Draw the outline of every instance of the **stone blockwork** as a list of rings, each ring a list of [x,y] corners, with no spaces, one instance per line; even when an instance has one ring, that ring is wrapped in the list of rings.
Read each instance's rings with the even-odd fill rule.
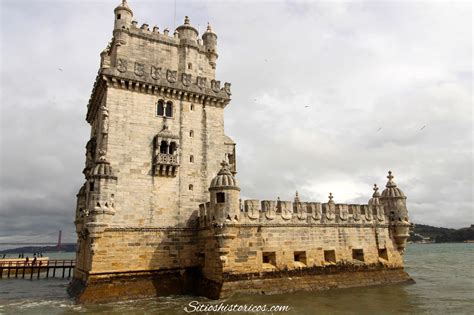
[[[224,110],[231,100],[230,83],[222,83],[214,77],[217,64],[217,36],[209,25],[201,39],[187,17],[172,35],[155,27],[151,31],[146,23],[138,27],[128,3],[124,0],[114,11],[114,27],[112,40],[102,53],[100,67],[88,106],[87,119],[91,126],[91,134],[86,146],[85,181],[77,196],[75,225],[78,238],[76,270],[68,292],[82,302],[100,302],[144,296],[193,293],[218,298],[237,291],[271,293],[400,282],[410,280],[403,270],[403,254],[410,225],[405,196],[393,181],[391,172],[385,189],[380,195],[375,185],[373,195],[366,205],[336,204],[331,193],[327,203],[301,201],[297,193],[293,201],[273,200],[241,200],[239,185],[235,178],[237,171],[235,142],[224,133]]]

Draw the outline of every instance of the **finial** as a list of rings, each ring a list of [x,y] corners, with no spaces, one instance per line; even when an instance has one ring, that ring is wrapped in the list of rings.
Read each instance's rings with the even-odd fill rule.
[[[122,4],[123,6],[127,5],[127,0],[122,0]]]
[[[374,198],[380,197],[380,194],[378,192],[379,189],[375,183],[373,188],[374,192],[372,196]]]
[[[387,188],[393,188],[397,186],[393,180],[394,176],[393,176],[391,171],[388,171],[388,177],[387,175],[388,181],[386,185]]]
[[[296,191],[294,201],[296,202],[300,202],[298,191]]]
[[[189,25],[190,24],[190,20],[188,16],[185,16],[184,23],[185,25]]]
[[[277,202],[280,202],[281,201],[279,195],[277,198]]]
[[[388,171],[388,176],[386,177],[390,180],[391,180],[395,177],[393,176],[391,171]]]
[[[210,32],[212,31],[212,29],[210,24],[208,21],[207,26],[207,31]]]
[[[333,198],[333,196],[331,192],[330,192],[328,197],[330,202],[334,201],[332,200]]]
[[[219,164],[221,165],[223,169],[227,169],[229,165],[225,160],[221,160],[223,161]]]

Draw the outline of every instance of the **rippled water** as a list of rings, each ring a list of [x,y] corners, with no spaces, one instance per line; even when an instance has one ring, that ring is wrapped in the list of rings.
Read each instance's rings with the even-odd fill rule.
[[[186,314],[183,308],[193,301],[217,304],[222,302],[230,304],[277,305],[289,305],[290,311],[281,314],[472,314],[474,309],[474,244],[413,244],[408,247],[406,255],[406,270],[417,282],[412,285],[403,285],[345,289],[317,292],[304,292],[276,295],[235,295],[225,300],[213,301],[198,297],[188,296],[180,296],[148,299],[101,305],[75,305],[66,293],[67,280],[58,279],[36,280],[0,280],[0,314],[126,314]],[[215,312],[210,314],[224,314]]]

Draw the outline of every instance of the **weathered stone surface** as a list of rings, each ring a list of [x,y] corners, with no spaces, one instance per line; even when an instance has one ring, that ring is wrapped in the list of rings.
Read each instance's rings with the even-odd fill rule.
[[[237,291],[274,293],[403,282],[411,280],[403,270],[403,253],[410,226],[405,195],[395,184],[391,172],[385,190],[379,195],[377,186],[367,205],[336,204],[331,193],[327,203],[301,201],[297,193],[294,201],[276,200],[241,200],[236,174],[235,142],[224,134],[224,109],[230,101],[230,84],[216,80],[217,36],[209,27],[200,40],[188,17],[173,38],[165,31],[162,35],[156,26],[151,32],[146,24],[139,28],[132,22],[133,12],[125,1],[115,9],[115,26],[111,42],[101,54],[101,65],[88,106],[87,119],[91,126],[91,135],[86,147],[85,183],[78,192],[75,223],[78,238],[76,270],[69,291],[80,302],[98,302],[147,296],[192,293],[218,298]]]

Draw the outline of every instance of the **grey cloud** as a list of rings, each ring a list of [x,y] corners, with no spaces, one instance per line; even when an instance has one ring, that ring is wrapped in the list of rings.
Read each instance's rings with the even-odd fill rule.
[[[238,173],[243,197],[264,199],[273,198],[292,199],[297,189],[303,199],[325,201],[330,190],[338,202],[366,202],[371,196],[373,182],[383,187],[387,170],[393,169],[397,182],[407,195],[411,216],[415,222],[454,227],[472,224],[472,40],[470,11],[461,3],[358,2],[354,3],[306,2],[198,2],[178,2],[176,24],[181,24],[183,15],[190,15],[192,24],[203,30],[209,20],[219,37],[218,78],[232,82],[233,101],[226,111],[226,133],[238,143]],[[88,100],[99,62],[99,54],[112,36],[113,9],[120,1],[98,2],[32,2],[1,1],[1,126],[0,235],[43,234],[62,228],[72,240],[75,195],[83,180],[84,146],[88,138],[89,128],[84,119]],[[173,27],[173,1],[150,2],[129,0],[139,23],[157,24],[161,29]]]

